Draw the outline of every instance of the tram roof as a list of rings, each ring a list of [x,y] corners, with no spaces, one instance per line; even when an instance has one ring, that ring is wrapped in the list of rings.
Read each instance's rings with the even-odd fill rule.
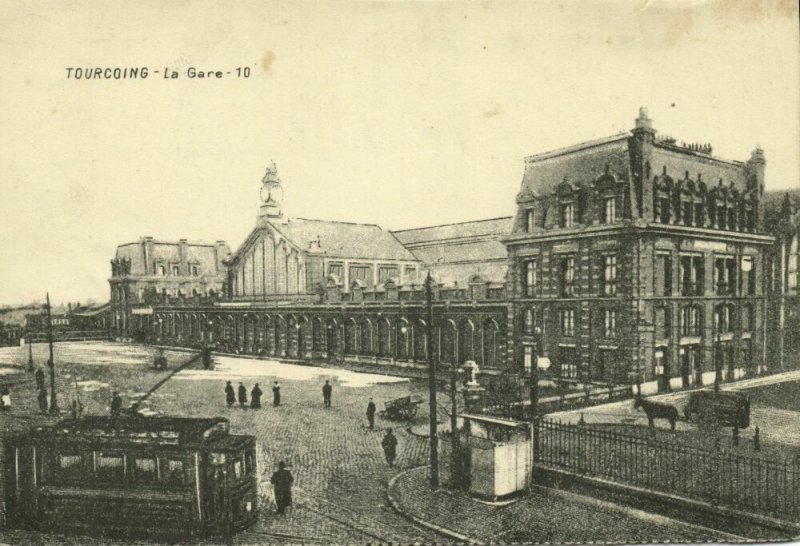
[[[226,418],[159,417],[127,416],[123,415],[113,419],[108,416],[86,416],[76,420],[67,419],[50,426],[35,427],[30,431],[29,436],[56,441],[83,439],[97,441],[128,442],[140,444],[177,445],[197,444],[229,433],[229,422]]]

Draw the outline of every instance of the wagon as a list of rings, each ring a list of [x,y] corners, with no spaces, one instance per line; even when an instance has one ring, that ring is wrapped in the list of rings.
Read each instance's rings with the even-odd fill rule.
[[[720,426],[726,427],[747,428],[750,422],[750,401],[748,396],[739,392],[717,392],[702,390],[690,394],[689,401],[684,411],[684,415],[689,421],[699,423],[708,423],[712,422]]]
[[[416,416],[417,410],[417,406],[422,402],[418,400],[412,400],[411,396],[398,398],[385,403],[385,417],[391,420],[403,420],[410,421]]]

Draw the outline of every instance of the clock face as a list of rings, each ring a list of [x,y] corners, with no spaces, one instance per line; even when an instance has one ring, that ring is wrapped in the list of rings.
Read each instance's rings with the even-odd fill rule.
[[[273,201],[274,202],[280,202],[282,198],[282,188],[277,185],[263,185],[261,189],[261,198],[263,202]]]

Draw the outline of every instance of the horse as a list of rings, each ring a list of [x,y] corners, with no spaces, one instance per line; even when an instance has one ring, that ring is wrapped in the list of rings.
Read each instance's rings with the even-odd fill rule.
[[[655,402],[645,399],[640,396],[637,396],[634,403],[634,409],[642,408],[645,412],[647,416],[650,428],[655,428],[654,423],[654,419],[659,418],[666,419],[670,422],[671,430],[675,431],[675,424],[679,416],[678,411],[674,406]]]

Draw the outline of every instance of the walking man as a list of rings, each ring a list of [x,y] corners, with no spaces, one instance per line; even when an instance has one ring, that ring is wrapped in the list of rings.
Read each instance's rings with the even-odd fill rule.
[[[45,373],[40,366],[35,373],[35,377],[37,389],[40,390],[45,388]]]
[[[376,409],[375,405],[372,398],[370,398],[367,407],[366,411],[366,415],[368,420],[370,430],[374,430],[374,424]]]
[[[322,388],[324,407],[326,409],[331,407],[332,386],[330,385],[328,380],[326,380],[324,385]]]
[[[280,387],[278,381],[275,381],[273,387],[272,386],[273,396],[273,406],[277,407],[278,406],[280,405],[281,397],[280,391]]]
[[[277,508],[276,513],[280,515],[285,515],[285,508],[292,505],[292,494],[291,489],[293,482],[293,477],[290,471],[286,469],[286,462],[280,461],[278,465],[278,470],[271,476],[271,482],[274,487],[276,504]]]
[[[227,381],[225,388],[226,402],[229,408],[235,403],[236,399],[234,390],[231,384],[231,381]]]
[[[382,440],[382,446],[384,451],[385,457],[390,468],[393,468],[396,455],[397,440],[393,433],[392,428],[388,428],[385,435]]]
[[[246,408],[247,400],[247,391],[244,385],[240,381],[238,389],[238,401],[241,408],[244,409]]]
[[[48,401],[47,392],[45,388],[40,388],[38,392],[38,396],[37,396],[39,408],[41,413],[46,414],[48,410]]]
[[[251,409],[259,409],[261,406],[261,397],[263,393],[259,386],[257,382],[251,391]]]
[[[122,400],[118,392],[114,391],[112,395],[112,398],[110,412],[113,421],[119,417],[122,405]]]

